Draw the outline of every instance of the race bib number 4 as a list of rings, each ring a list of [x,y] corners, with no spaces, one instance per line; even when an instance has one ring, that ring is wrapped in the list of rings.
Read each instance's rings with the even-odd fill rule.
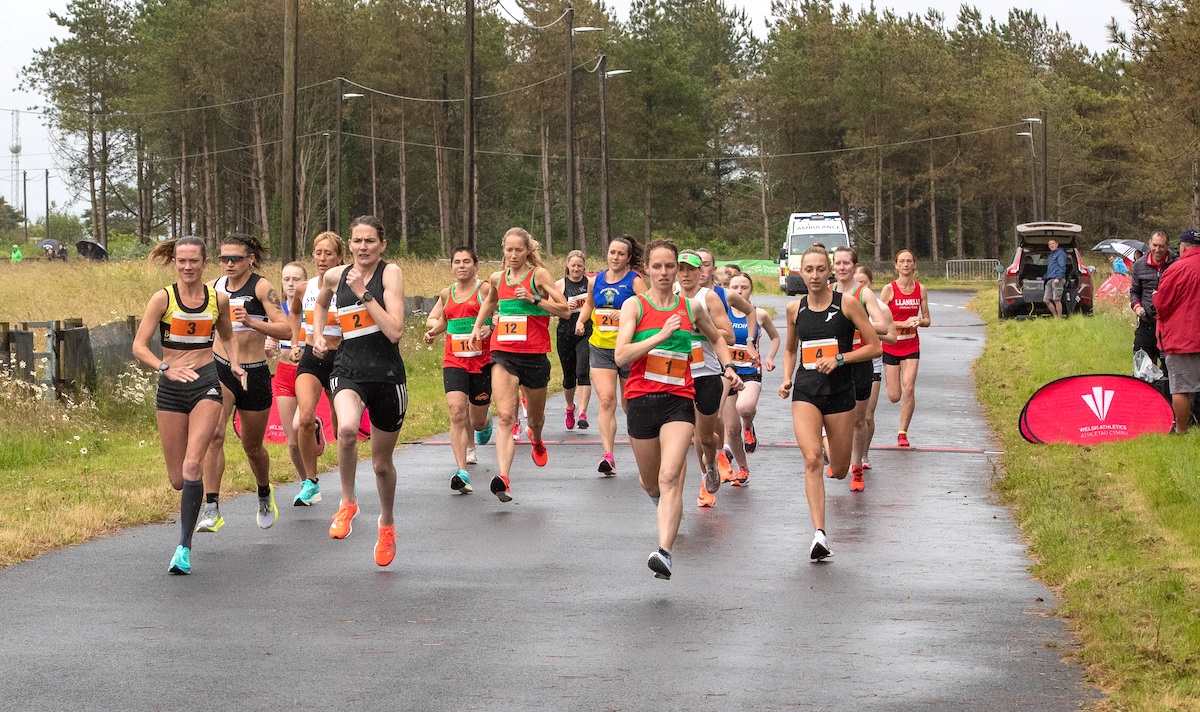
[[[661,349],[652,349],[646,356],[644,377],[648,380],[671,385],[677,385],[681,386],[686,384],[685,377],[689,368],[689,360],[687,354]]]
[[[498,319],[498,323],[496,329],[496,338],[498,342],[509,343],[514,343],[525,342],[527,337],[527,315],[501,315]]]
[[[364,304],[357,304],[346,307],[338,308],[338,321],[341,327],[344,339],[353,339],[382,331]]]
[[[619,328],[619,319],[620,313],[618,309],[597,309],[594,313],[594,321],[598,330],[602,332],[616,332]]]
[[[452,355],[461,358],[469,358],[482,355],[482,350],[478,349],[471,349],[470,344],[471,334],[453,334],[447,333],[447,337]]]
[[[826,357],[835,357],[839,352],[838,342],[836,338],[809,340],[801,342],[801,362],[804,369],[809,370],[816,370],[816,364],[819,359]]]

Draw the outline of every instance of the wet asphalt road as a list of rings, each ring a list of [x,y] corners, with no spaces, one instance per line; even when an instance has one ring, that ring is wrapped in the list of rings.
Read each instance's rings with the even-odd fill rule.
[[[520,445],[513,483],[514,503],[502,504],[486,491],[495,463],[493,447],[481,447],[474,496],[457,496],[447,486],[453,463],[445,444],[413,445],[399,451],[398,558],[386,571],[372,562],[377,503],[367,463],[358,468],[363,513],[350,539],[334,542],[325,533],[336,504],[336,476],[322,478],[327,499],[312,509],[289,506],[297,485],[279,486],[280,522],[270,531],[255,528],[252,496],[223,503],[227,524],[219,534],[196,534],[192,577],[169,577],[165,571],[177,537],[177,525],[146,526],[45,556],[0,572],[5,618],[0,630],[0,709],[43,710],[245,709],[562,710],[792,709],[837,710],[1071,710],[1096,696],[1077,665],[1062,661],[1074,648],[1047,589],[1028,575],[1025,549],[1006,510],[992,501],[992,442],[972,393],[970,365],[982,347],[982,327],[963,306],[968,294],[933,293],[934,328],[924,330],[912,451],[874,449],[865,494],[850,494],[847,481],[829,482],[828,523],[833,558],[821,565],[807,561],[811,532],[786,403],[774,395],[781,372],[768,373],[757,428],[763,447],[752,457],[749,488],[721,488],[716,509],[695,509],[696,467],[690,473],[673,580],[656,580],[644,563],[656,540],[652,506],[637,486],[629,446],[617,446],[618,478],[597,477],[597,430],[563,430],[561,395],[549,405],[550,466],[536,470]],[[893,445],[899,409],[881,399],[876,444]],[[763,298],[782,312],[783,298]]]

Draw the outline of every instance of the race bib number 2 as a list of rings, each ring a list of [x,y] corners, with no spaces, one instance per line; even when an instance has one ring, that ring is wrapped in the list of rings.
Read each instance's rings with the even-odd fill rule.
[[[801,343],[801,362],[804,369],[809,370],[816,370],[817,361],[822,358],[836,356],[839,352],[838,342],[836,338],[807,340]]]

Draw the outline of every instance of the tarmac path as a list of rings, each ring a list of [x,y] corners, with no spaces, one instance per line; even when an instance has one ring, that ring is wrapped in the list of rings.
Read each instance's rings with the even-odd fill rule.
[[[549,467],[537,470],[519,445],[510,505],[486,492],[495,462],[492,446],[480,447],[473,496],[456,496],[447,485],[454,468],[444,437],[398,450],[397,560],[387,569],[376,568],[372,556],[378,507],[368,461],[359,465],[362,512],[350,539],[334,542],[326,534],[337,496],[336,474],[321,478],[327,499],[311,509],[289,505],[298,485],[279,485],[280,522],[266,532],[255,527],[252,495],[222,503],[227,525],[217,534],[196,534],[191,577],[166,575],[178,525],[146,526],[43,556],[0,572],[5,618],[0,634],[0,709],[41,710],[397,709],[402,710],[1071,710],[1098,696],[1069,657],[1075,645],[1055,614],[1054,595],[1029,576],[1027,554],[1007,510],[993,502],[992,440],[974,396],[970,367],[983,345],[982,324],[963,308],[968,293],[932,293],[933,328],[923,330],[917,409],[910,435],[915,450],[873,449],[865,494],[849,493],[847,481],[827,481],[831,560],[815,565],[806,558],[811,532],[787,404],[775,395],[781,370],[767,374],[757,427],[760,441],[746,489],[722,488],[711,511],[694,507],[699,478],[692,462],[672,581],[656,580],[644,562],[656,544],[653,508],[638,486],[629,445],[617,445],[618,477],[597,476],[596,413],[591,431],[564,431],[561,395],[548,406]],[[876,444],[893,445],[899,408],[880,399]],[[762,297],[782,315],[783,297]]]

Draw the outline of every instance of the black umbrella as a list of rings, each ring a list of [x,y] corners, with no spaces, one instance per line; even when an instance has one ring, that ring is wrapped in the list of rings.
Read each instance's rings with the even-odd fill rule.
[[[55,239],[47,238],[37,243],[37,248],[44,250],[50,248],[56,251],[61,247],[62,243]]]
[[[94,260],[104,260],[108,258],[108,254],[105,247],[96,242],[89,240],[81,240],[76,243],[76,248],[80,255],[87,259]]]

